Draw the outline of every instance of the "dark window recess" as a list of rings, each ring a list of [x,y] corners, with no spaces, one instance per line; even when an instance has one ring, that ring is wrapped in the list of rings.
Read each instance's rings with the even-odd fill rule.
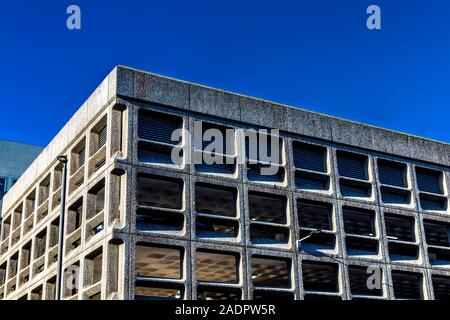
[[[430,210],[443,211],[447,209],[447,200],[445,197],[441,197],[425,194],[420,194],[419,199],[420,197],[420,204],[422,209],[425,210]]]
[[[443,194],[442,181],[442,172],[423,168],[416,167],[416,172],[417,184],[420,191],[432,193],[437,194]]]
[[[392,274],[392,279],[393,285],[394,295],[396,299],[413,299],[417,300],[422,298],[422,276],[421,274],[405,272],[397,271],[392,271],[391,276]]]
[[[349,275],[350,287],[352,295],[380,296],[384,295],[383,294],[382,289],[368,289],[367,283],[369,278],[372,274],[367,272],[367,267],[357,266],[349,266],[348,269]]]
[[[415,260],[419,259],[419,249],[417,245],[413,244],[409,244],[393,242],[389,241],[388,246],[389,256],[391,261]]]
[[[374,239],[358,238],[360,237],[347,236],[346,239],[346,245],[347,251],[349,255],[377,255],[379,250],[379,241]]]
[[[172,231],[182,231],[184,224],[184,218],[183,214],[167,212],[141,208],[138,208],[136,215],[136,226],[137,230],[142,231],[153,231],[157,232]]]
[[[296,168],[300,169],[304,169],[319,172],[327,172],[326,155],[327,149],[324,147],[297,142],[293,142],[293,146],[294,164]]]
[[[370,197],[372,193],[372,188],[371,184],[344,179],[340,178],[340,191],[343,197]]]
[[[205,132],[208,130],[212,130],[217,131],[217,135],[220,131],[220,135],[222,136],[222,143],[220,146],[221,150],[214,150],[213,154],[216,153],[220,154],[233,155],[234,153],[234,138],[235,136],[234,129],[227,127],[209,123],[205,122],[202,122],[202,129],[201,150],[205,151],[205,150],[209,145],[208,152],[214,146],[219,146],[218,142],[214,141],[216,133],[215,133],[210,141],[205,140]],[[227,130],[233,130],[232,141],[227,141],[228,136],[227,134]],[[197,150],[198,145],[195,145]]]
[[[249,192],[248,196],[249,206],[249,213],[251,221],[259,221],[275,223],[283,224],[286,223],[286,197],[282,196],[278,196],[262,193],[253,192]]]
[[[254,290],[253,293],[253,300],[276,301],[290,301],[294,300],[294,296],[292,293],[286,292],[269,291],[263,290],[265,291],[259,290]]]
[[[138,205],[150,206],[173,209],[182,209],[183,187],[183,181],[166,177],[159,177],[140,174],[138,175],[137,190]]]
[[[271,170],[275,170],[269,172],[260,170],[264,167],[267,168],[271,167],[269,165],[253,164],[248,164],[247,167],[247,177],[250,181],[273,182],[284,182],[285,172],[284,168],[280,167],[269,169]],[[267,173],[271,173],[274,172],[274,174],[269,174]]]
[[[338,292],[338,267],[336,264],[315,262],[311,261],[303,261],[302,266],[303,283],[305,291]]]
[[[360,235],[369,236],[375,236],[375,228],[374,224],[375,216],[375,212],[373,211],[356,208],[352,208],[343,206],[343,213],[345,232],[348,234]]]
[[[396,189],[383,186],[380,189],[383,203],[390,204],[409,204],[411,201],[410,192],[406,190]]]
[[[239,228],[237,221],[232,221],[224,219],[206,217],[202,216],[196,216],[196,234],[198,237],[209,238],[233,238],[237,237]]]
[[[426,241],[428,245],[447,247],[450,247],[449,240],[449,225],[442,223],[429,220],[424,220],[424,227],[425,231]]]
[[[289,240],[289,229],[284,227],[280,227],[270,226],[262,224],[251,224],[250,229],[250,238],[252,243],[257,244],[287,244]]]
[[[234,174],[236,170],[236,165],[235,163],[229,164],[226,163],[226,159],[224,157],[223,162],[224,163],[219,163],[207,164],[203,162],[200,164],[195,164],[195,168],[197,172],[206,173],[230,174]]]
[[[389,161],[378,159],[378,170],[380,182],[383,184],[399,187],[403,187],[403,188],[407,187],[406,178],[406,166],[405,164]]]
[[[107,141],[107,128],[105,125],[98,133],[98,149],[102,148],[105,145]]]
[[[84,147],[78,152],[79,158],[79,163],[78,168],[80,168],[85,164],[86,152],[85,148]]]
[[[449,300],[450,298],[450,277],[448,277],[433,275],[432,278],[434,294],[435,299],[438,300]]]
[[[331,204],[311,201],[305,200],[298,200],[297,205],[299,224],[301,228],[305,228],[327,230],[332,230],[333,227],[332,222],[332,211],[333,209]]]
[[[337,151],[338,172],[340,176],[362,180],[368,180],[368,158],[367,156],[341,151]]]
[[[231,217],[235,217],[237,208],[237,193],[236,189],[220,186],[213,185],[211,184],[197,183],[195,187],[195,208],[197,213],[199,213],[215,215]]]
[[[310,252],[316,249],[323,248],[331,250],[335,249],[336,243],[336,238],[334,234],[326,233],[313,234],[312,236],[308,237],[311,233],[310,231],[306,231],[300,230],[300,239],[304,239],[300,243],[302,251]]]
[[[433,265],[449,265],[450,263],[450,249],[446,249],[438,248],[428,247],[428,254],[430,262]]]
[[[152,163],[167,164],[171,164],[180,165],[178,159],[172,159],[172,152],[173,148],[169,146],[156,144],[145,142],[138,142],[138,160],[141,162]],[[181,157],[183,155],[183,151],[181,149],[180,153],[176,153]],[[175,162],[172,160],[178,160]]]
[[[168,144],[176,145],[179,141],[172,141],[172,133],[177,129],[182,128],[183,121],[181,117],[175,116],[169,116],[161,113],[139,109],[138,124],[138,134],[139,138]]]
[[[281,164],[283,143],[281,138],[279,138],[268,136],[265,139],[265,135],[261,135],[257,134],[257,141],[252,141],[251,145],[249,136],[245,136],[246,155],[248,160],[257,161],[268,162],[269,159],[272,163]],[[272,148],[272,144],[278,144],[278,152],[279,153],[275,154],[276,150]],[[266,142],[266,150],[260,150],[263,144],[264,139]],[[262,158],[260,153],[262,153]]]
[[[184,298],[184,287],[165,283],[153,282],[141,281],[137,281],[135,287],[135,300],[178,300]]]
[[[385,225],[388,238],[395,240],[405,241],[410,242],[415,242],[414,225],[414,217],[410,217],[386,213],[384,216]]]
[[[251,261],[252,275],[252,280],[255,287],[269,287],[290,288],[291,286],[290,282],[291,264],[290,260],[280,259],[275,258],[271,257],[257,256],[253,256]]]
[[[313,190],[329,190],[330,180],[328,176],[320,174],[321,175],[308,172],[297,171],[295,174],[295,184],[298,189]]]
[[[219,287],[202,286],[198,286],[197,291],[197,300],[218,300],[220,301],[225,300],[236,301],[242,299],[242,291],[239,289],[234,289]]]

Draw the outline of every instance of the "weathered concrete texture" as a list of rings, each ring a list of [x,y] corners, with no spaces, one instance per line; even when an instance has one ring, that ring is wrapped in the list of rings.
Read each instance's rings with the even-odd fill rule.
[[[192,111],[233,120],[241,120],[241,110],[239,100],[239,96],[223,91],[213,89],[201,86],[194,85],[190,85],[190,110]]]

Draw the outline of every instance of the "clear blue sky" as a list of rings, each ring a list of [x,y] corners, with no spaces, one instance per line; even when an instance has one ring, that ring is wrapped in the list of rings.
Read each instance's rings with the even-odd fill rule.
[[[5,1],[0,8],[1,60],[0,92],[1,96],[0,138],[46,145],[114,66],[120,64],[220,88],[396,130],[449,142],[450,74],[450,0],[366,1],[362,0],[228,1],[151,1],[74,0],[70,1],[17,1]],[[382,31],[370,31],[365,27],[366,9],[369,4],[378,4],[382,11]],[[71,4],[80,5],[82,13],[82,31],[66,30],[66,7]]]

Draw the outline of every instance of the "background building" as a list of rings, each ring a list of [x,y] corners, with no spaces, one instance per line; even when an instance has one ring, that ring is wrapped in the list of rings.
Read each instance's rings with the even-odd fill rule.
[[[16,182],[23,172],[43,149],[42,147],[22,143],[0,140],[0,213],[2,206],[2,200],[4,195],[12,186]]]
[[[2,232],[0,242],[0,297],[7,299],[54,299],[55,292],[62,168],[55,158],[64,153],[69,159],[64,250],[64,299],[278,299],[442,299],[450,296],[449,189],[449,145],[164,77],[118,66],[113,70],[60,132],[38,157],[4,198]],[[204,128],[233,129],[234,144],[225,151],[227,165],[189,164],[187,154],[205,154],[203,146],[197,148],[183,135],[183,162],[173,164],[170,156],[175,144],[171,139],[172,130],[179,128],[192,129],[195,121],[203,121]],[[282,147],[277,158],[278,171],[273,176],[262,176],[259,169],[265,165],[260,158],[249,160],[244,134],[253,128],[278,128]],[[379,271],[381,287],[373,289],[367,287],[368,268]]]

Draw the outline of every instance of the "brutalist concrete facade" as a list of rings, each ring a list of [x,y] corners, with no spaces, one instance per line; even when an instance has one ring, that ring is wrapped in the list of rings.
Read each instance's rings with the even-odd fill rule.
[[[449,236],[450,216],[448,204],[450,145],[206,87],[123,67],[116,67],[60,132],[38,157],[4,198],[0,254],[0,297],[4,299],[54,299],[55,292],[62,168],[55,158],[64,153],[69,159],[64,252],[64,299],[136,299],[159,298],[182,299],[362,299],[447,299],[450,293],[450,251]],[[189,164],[186,159],[175,165],[166,158],[174,146],[167,141],[167,127],[190,129],[200,120],[209,127],[235,129],[234,144],[226,156],[233,159],[228,167]],[[262,177],[248,161],[241,137],[248,129],[278,128],[282,144],[278,175],[272,179]],[[368,268],[380,276],[381,288],[367,288]],[[183,136],[183,154],[201,152]]]

